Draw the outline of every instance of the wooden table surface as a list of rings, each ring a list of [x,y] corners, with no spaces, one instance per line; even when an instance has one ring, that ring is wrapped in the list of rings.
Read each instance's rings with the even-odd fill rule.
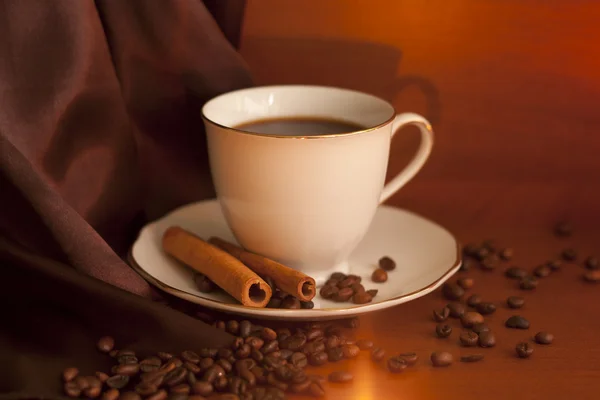
[[[449,228],[462,243],[492,239],[515,250],[514,260],[507,264],[531,268],[558,255],[564,247],[574,247],[581,257],[600,253],[600,79],[599,24],[600,4],[589,2],[497,2],[468,0],[420,2],[288,1],[265,0],[248,4],[241,50],[260,84],[283,83],[311,83],[341,86],[367,91],[391,100],[399,111],[416,111],[431,119],[437,138],[430,162],[416,178],[387,203],[412,210]],[[513,282],[503,277],[504,266],[493,272],[474,270],[462,274],[475,278],[475,287],[470,291],[498,304],[498,312],[487,318],[499,341],[495,349],[466,349],[457,345],[459,323],[452,321],[455,330],[450,339],[436,339],[430,311],[447,303],[437,292],[403,305],[362,317],[358,336],[371,337],[390,354],[415,350],[421,358],[415,368],[394,376],[362,354],[358,362],[345,362],[321,368],[323,372],[345,368],[355,373],[355,383],[328,387],[329,399],[520,399],[597,399],[600,388],[600,286],[581,282],[582,264],[578,261],[542,280],[537,291],[522,293],[528,302],[519,313],[530,319],[532,327],[526,331],[505,329],[502,323],[513,313],[503,305],[507,296],[520,293]],[[408,131],[393,141],[389,175],[402,168],[416,145],[416,133]],[[484,352],[485,360],[476,364],[456,363],[448,368],[432,368],[429,358],[431,351],[447,350],[456,356],[473,352]],[[529,339],[540,329],[555,334],[554,345],[537,346],[529,360],[515,358],[515,343]],[[576,230],[571,238],[557,238],[551,233],[554,222],[564,219],[571,221]]]

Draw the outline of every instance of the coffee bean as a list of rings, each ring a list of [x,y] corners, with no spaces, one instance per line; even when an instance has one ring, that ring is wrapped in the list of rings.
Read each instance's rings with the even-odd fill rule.
[[[64,370],[62,375],[63,377],[64,382],[69,382],[73,380],[79,374],[79,370],[77,368],[73,367],[69,367]]]
[[[175,386],[181,383],[185,380],[187,374],[187,370],[182,367],[177,367],[177,368],[167,373],[164,378],[164,383],[169,386]],[[219,368],[222,372],[222,367],[215,365],[210,368]]]
[[[591,283],[599,283],[600,281],[600,270],[591,270],[584,273],[583,277],[584,281]]]
[[[119,399],[120,400],[141,400],[141,396],[135,392],[133,391],[128,391],[120,394]]]
[[[82,391],[90,387],[90,383],[87,377],[79,375],[74,380],[74,381]]]
[[[479,346],[485,348],[494,347],[496,343],[496,339],[494,334],[490,331],[486,331],[479,334]]]
[[[333,383],[343,383],[350,382],[354,379],[353,375],[349,372],[345,371],[337,371],[330,373],[328,376],[328,380]]]
[[[233,368],[232,364],[228,361],[224,359],[220,359],[216,361],[216,364],[221,366],[225,371],[227,373],[231,372]]]
[[[566,248],[568,249],[564,249],[560,256],[566,261],[573,261],[577,259],[577,254],[575,250],[570,248]]]
[[[573,230],[572,226],[569,222],[563,221],[557,223],[554,227],[554,232],[556,236],[563,237],[568,237],[572,235]]]
[[[268,372],[263,368],[258,366],[254,366],[250,371],[255,377],[255,379],[258,384],[265,384],[266,382]]]
[[[481,261],[481,268],[486,271],[490,271],[496,269],[500,261],[498,256],[494,254],[491,254]]]
[[[324,332],[322,328],[312,328],[306,333],[306,337],[308,341],[313,341],[317,339],[325,337],[324,336]]]
[[[507,298],[506,302],[509,308],[515,309],[519,309],[520,308],[524,305],[525,301],[526,300],[522,297],[516,296],[511,296]]]
[[[165,352],[158,352],[157,355],[162,361],[167,361],[173,358],[173,355],[169,353]]]
[[[512,279],[521,279],[527,276],[528,272],[525,269],[517,267],[510,267],[512,268],[508,268],[505,272],[505,276]]]
[[[333,348],[338,347],[341,343],[340,337],[336,335],[332,335],[328,337],[327,337],[325,341],[326,348],[329,349]]]
[[[327,350],[328,357],[328,361],[331,362],[336,362],[341,360],[344,359],[344,351],[342,347],[336,347]]]
[[[246,343],[252,348],[250,349],[260,350],[264,344],[264,340],[258,337],[251,336],[246,339]],[[240,346],[243,347],[243,346],[244,345]]]
[[[285,360],[289,360],[293,354],[294,352],[288,349],[282,349],[284,350],[279,350],[280,358]]]
[[[98,380],[103,383],[106,382],[106,381],[109,377],[110,376],[105,373],[100,371],[96,371],[98,372],[95,372],[95,375]]]
[[[266,306],[268,308],[273,308],[277,309],[282,307],[281,306],[282,300],[274,297],[272,297],[269,301]]]
[[[449,300],[458,300],[463,296],[465,292],[463,288],[459,286],[455,283],[446,282],[442,287],[442,292],[443,296]]]
[[[264,356],[261,352],[255,349],[252,349],[250,355],[251,359],[257,362],[259,362],[263,360]]]
[[[198,365],[202,370],[206,370],[207,369],[214,364],[214,360],[211,358],[206,357],[201,359]]]
[[[385,350],[384,350],[381,348],[373,348],[372,352],[371,353],[371,357],[373,361],[378,362],[382,360],[385,356]]]
[[[448,304],[447,304],[446,308],[450,311],[449,312],[450,317],[456,318],[460,318],[464,315],[466,311],[466,307],[462,303],[456,302],[452,302]]]
[[[370,295],[372,300],[378,293],[378,289],[370,289],[365,292]]]
[[[525,276],[527,277],[522,278],[519,283],[519,287],[523,290],[532,290],[536,288],[538,284],[538,280],[536,278],[529,276]]]
[[[479,248],[479,246],[473,243],[468,243],[462,248],[462,252],[464,256],[473,257],[475,257]]]
[[[260,350],[262,354],[267,354],[278,350],[279,348],[279,343],[277,340],[273,340],[269,342],[268,342],[262,346]]]
[[[243,338],[245,338],[249,336],[252,330],[252,326],[251,322],[247,320],[244,320],[240,322],[239,329],[239,336]]]
[[[378,263],[380,268],[381,268],[387,271],[391,271],[395,269],[396,267],[396,263],[390,257],[386,256],[385,256],[380,259]]]
[[[281,308],[286,309],[300,309],[301,307],[300,301],[296,298],[293,296],[289,295],[282,301],[281,306]]]
[[[101,400],[117,400],[120,394],[118,390],[116,389],[109,389],[102,394]],[[150,397],[148,397],[147,400],[165,400],[163,399],[153,399]],[[166,397],[166,391],[165,393],[165,399]]]
[[[474,279],[470,278],[459,278],[456,283],[461,287],[466,290],[471,289],[474,285]]]
[[[535,335],[535,339],[536,343],[545,345],[553,343],[554,335],[548,332],[542,331],[540,332],[539,332]]]
[[[238,359],[246,358],[249,357],[252,349],[250,345],[248,344],[244,344],[244,345],[237,350],[236,349],[235,356]]]
[[[339,290],[336,286],[330,285],[326,285],[321,288],[319,292],[320,296],[326,299],[330,299],[337,295],[337,294]]]
[[[216,286],[209,278],[204,275],[200,273],[195,273],[194,276],[194,281],[197,289],[201,292],[205,293],[209,293],[215,290]]]
[[[488,302],[480,302],[482,303],[478,304],[476,308],[479,313],[483,315],[489,315],[495,312],[497,307],[494,303]]]
[[[473,260],[469,258],[464,258],[461,263],[459,270],[459,271],[464,272],[468,271],[472,268],[475,263],[474,260]]]
[[[123,355],[117,357],[117,360],[119,364],[138,364],[139,361],[138,361],[137,357],[136,357],[132,355]]]
[[[507,319],[505,323],[505,326],[509,328],[518,329],[528,329],[530,325],[529,321],[523,317],[518,315],[514,315]]]
[[[360,323],[359,319],[355,317],[356,318],[349,318],[342,321],[345,327],[349,329],[355,329],[359,328],[360,324]]]
[[[239,331],[239,322],[235,320],[231,320],[226,323],[226,331],[232,334],[233,335],[237,335]]]
[[[312,301],[301,301],[301,308],[304,309],[313,309],[314,307],[314,302]]]
[[[302,335],[293,335],[286,339],[281,341],[278,346],[282,349],[288,349],[294,351],[298,351],[303,348],[303,347],[306,343],[306,336]]]
[[[64,391],[67,396],[75,398],[80,396],[81,394],[81,390],[78,385],[75,382],[71,381],[70,382],[66,382],[63,387]]]
[[[482,261],[491,254],[490,250],[485,247],[479,247],[476,252],[474,256],[477,260]]]
[[[478,342],[479,338],[478,334],[470,330],[467,330],[462,332],[459,338],[460,342],[463,346],[468,347],[476,346]]]
[[[288,384],[284,382],[278,380],[273,373],[270,373],[267,377],[267,384],[271,386],[279,389],[283,391],[287,390],[288,386]]]
[[[450,311],[448,307],[445,307],[440,310],[434,310],[433,313],[433,317],[436,322],[442,322],[446,320],[450,314]]]
[[[451,365],[453,361],[453,357],[451,353],[447,352],[433,352],[430,357],[431,362],[434,367],[445,367]]]
[[[109,336],[103,336],[105,337],[101,337],[97,343],[97,346],[98,350],[104,353],[108,353],[113,350],[113,349],[115,345],[115,341],[113,337]]]
[[[296,352],[291,355],[291,356],[288,361],[289,363],[295,367],[301,368],[305,368],[308,362],[307,357],[304,353],[300,352]]]
[[[479,335],[480,334],[483,332],[490,331],[490,329],[488,325],[484,323],[477,323],[471,327],[471,331],[472,330]]]
[[[321,341],[318,341],[314,342],[310,342],[305,345],[301,351],[308,355],[309,354],[322,352],[326,350],[325,345],[325,343]]]
[[[170,389],[170,393],[184,394],[188,395],[189,394],[191,389],[189,385],[185,383],[174,386]]]
[[[121,389],[127,385],[129,383],[130,377],[125,375],[116,375],[112,376],[105,382],[108,387],[116,389]]]
[[[491,239],[487,239],[482,242],[482,247],[487,249],[491,252],[489,253],[494,253],[497,251],[498,247],[495,241]]]
[[[175,361],[175,359],[171,359],[166,363],[161,366],[160,369],[166,373],[171,371],[177,368],[177,364]]]
[[[406,353],[401,353],[396,357],[402,358],[408,366],[411,366],[415,364],[418,360],[418,356],[416,353],[412,352],[404,352]]]
[[[166,390],[162,389],[147,397],[146,396],[146,400],[166,400],[168,396]]]
[[[462,316],[461,321],[461,322],[464,327],[470,328],[477,324],[483,323],[484,322],[484,318],[480,313],[476,312],[467,312]]]
[[[149,396],[157,392],[159,388],[155,385],[151,383],[147,382],[142,382],[137,385],[136,384],[135,390],[139,395],[144,396],[144,397]]]
[[[462,362],[469,363],[476,362],[480,361],[484,359],[484,355],[482,354],[473,354],[469,355],[461,356],[460,361]]]
[[[268,342],[277,339],[277,333],[272,329],[268,328],[264,327],[266,328],[262,328],[261,333],[260,332],[262,339],[266,342]]]
[[[551,272],[551,268],[546,265],[539,265],[541,266],[537,266],[533,271],[533,274],[537,277],[541,278],[549,276]]]
[[[247,388],[247,384],[246,383],[242,378],[235,376],[234,376],[229,379],[228,387],[228,391],[232,394],[241,395],[241,394],[246,392]]]
[[[388,275],[385,269],[381,268],[377,268],[372,274],[371,278],[373,282],[380,283],[386,282],[388,279]]]
[[[356,344],[359,348],[361,350],[369,350],[373,348],[374,344],[372,341],[364,339],[363,339],[356,341]]]
[[[305,393],[308,389],[312,382],[310,379],[306,379],[302,382],[298,383],[294,383],[289,386],[290,391],[293,393],[300,394]]]
[[[438,324],[436,327],[436,335],[440,338],[446,338],[450,336],[452,332],[452,328],[449,325],[445,324]]]
[[[224,375],[222,376],[217,377],[213,383],[215,390],[220,391],[224,391],[227,387],[229,383],[229,380],[227,376]]]
[[[546,263],[547,266],[553,271],[559,270],[560,269],[562,265],[562,261],[558,259],[556,259]]]
[[[467,305],[471,307],[475,307],[482,302],[482,298],[480,295],[474,294],[470,296],[469,296],[466,301]]]
[[[353,344],[347,344],[343,346],[342,345],[343,354],[344,352],[344,357],[348,359],[356,357],[360,353],[360,349],[357,345]]]
[[[313,381],[309,387],[308,392],[311,396],[316,397],[322,397],[326,394],[324,390],[319,383]]]
[[[188,384],[192,385],[196,383],[198,379],[196,378],[196,374],[193,372],[188,370],[187,379]],[[200,372],[199,370],[198,374]]]
[[[507,261],[511,260],[513,256],[514,252],[512,248],[504,248],[499,252],[499,256],[502,260]]]
[[[598,259],[598,258],[590,256],[586,259],[584,264],[587,269],[591,270],[595,270],[600,269],[600,262]]]
[[[393,373],[399,373],[403,371],[407,368],[408,364],[406,360],[403,357],[397,356],[388,359],[387,364],[388,370]]]
[[[354,304],[364,304],[368,303],[372,301],[372,297],[369,293],[365,292],[360,292],[353,295],[352,299]]]
[[[362,282],[361,281],[361,277],[354,275],[349,275],[344,279],[342,280],[337,283],[337,287],[340,289],[346,288],[350,288],[353,284]]]
[[[317,366],[323,365],[328,362],[328,357],[327,353],[323,352],[318,352],[320,353],[314,353],[309,355],[308,357],[308,361],[310,365]]]
[[[238,349],[243,346],[247,339],[251,338],[251,337],[244,339],[240,337],[235,337],[230,347],[231,350],[234,351]]]
[[[182,359],[185,361],[187,361],[196,364],[200,361],[200,359],[199,355],[192,351],[188,350],[185,350],[181,355]]]
[[[515,349],[518,356],[518,357],[523,358],[528,358],[533,352],[533,348],[529,343],[525,342],[521,342],[516,345]]]
[[[341,289],[334,295],[332,299],[337,302],[345,302],[351,299],[354,294],[354,292],[351,287],[347,287]]]

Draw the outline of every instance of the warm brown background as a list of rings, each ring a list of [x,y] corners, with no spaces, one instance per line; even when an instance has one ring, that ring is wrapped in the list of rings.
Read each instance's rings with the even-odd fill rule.
[[[264,0],[249,2],[240,49],[260,84],[285,83],[318,83],[353,88],[377,94],[393,102],[399,111],[416,111],[431,119],[438,139],[428,166],[389,204],[414,210],[450,228],[462,242],[491,237],[516,248],[515,262],[529,268],[555,255],[561,248],[571,244],[584,255],[600,254],[600,75],[600,2],[587,1],[528,1],[456,0],[452,1]],[[426,360],[430,350],[449,349],[457,356],[467,351],[456,346],[455,339],[443,341],[432,336],[431,308],[445,304],[438,294],[361,319],[363,334],[373,336],[390,351],[418,351],[422,358],[416,370],[394,377],[365,361],[339,365],[356,371],[358,381],[349,387],[331,390],[329,398],[382,398],[433,399],[444,398],[533,399],[596,399],[600,383],[600,287],[580,282],[581,267],[571,266],[545,280],[535,294],[525,294],[529,301],[522,313],[532,320],[532,332],[509,331],[500,326],[510,312],[502,307],[490,320],[498,335],[498,347],[483,351],[489,356],[478,365],[457,364],[446,370],[432,369]],[[516,289],[497,272],[485,275],[475,270],[476,291],[499,303]],[[531,360],[515,359],[513,346],[541,328],[554,332],[557,338],[553,347],[537,347]],[[408,132],[395,140],[391,151],[390,174],[402,168],[417,137]],[[578,230],[572,239],[560,240],[553,237],[549,229],[559,219],[571,219]]]

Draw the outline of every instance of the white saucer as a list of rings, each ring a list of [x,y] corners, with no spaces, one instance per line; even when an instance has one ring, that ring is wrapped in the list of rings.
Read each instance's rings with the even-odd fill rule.
[[[349,303],[338,303],[323,299],[317,294],[313,300],[315,307],[310,310],[291,310],[244,307],[226,293],[208,294],[200,292],[196,289],[193,278],[193,270],[176,261],[162,251],[161,240],[163,232],[172,225],[178,225],[205,239],[215,235],[231,242],[236,242],[225,221],[217,200],[210,200],[184,206],[156,221],[145,226],[133,246],[130,255],[131,264],[143,277],[158,288],[175,296],[216,310],[264,319],[297,320],[312,320],[345,318],[398,305],[428,294],[438,287],[459,269],[461,262],[458,242],[448,231],[436,224],[411,212],[387,206],[379,206],[368,233],[350,257],[350,273],[361,276],[365,289],[378,289],[378,293],[371,303],[360,305]],[[398,266],[388,274],[388,281],[384,283],[373,283],[369,277],[382,256],[390,256]]]

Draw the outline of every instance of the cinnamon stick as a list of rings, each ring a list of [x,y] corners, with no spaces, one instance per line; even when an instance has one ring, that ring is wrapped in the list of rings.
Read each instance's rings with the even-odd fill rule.
[[[167,229],[163,234],[162,243],[164,251],[185,264],[210,278],[213,282],[239,301],[245,306],[264,308],[270,300],[272,293],[270,286],[261,278],[239,260],[222,250],[210,244],[193,234],[179,227],[174,226]]]
[[[266,257],[250,252],[236,245],[216,237],[211,237],[208,242],[220,248],[238,259],[256,273],[262,276],[269,276],[275,283],[280,290],[292,295],[302,301],[310,301],[315,295],[316,291],[315,280],[311,277],[301,272],[279,263]]]

